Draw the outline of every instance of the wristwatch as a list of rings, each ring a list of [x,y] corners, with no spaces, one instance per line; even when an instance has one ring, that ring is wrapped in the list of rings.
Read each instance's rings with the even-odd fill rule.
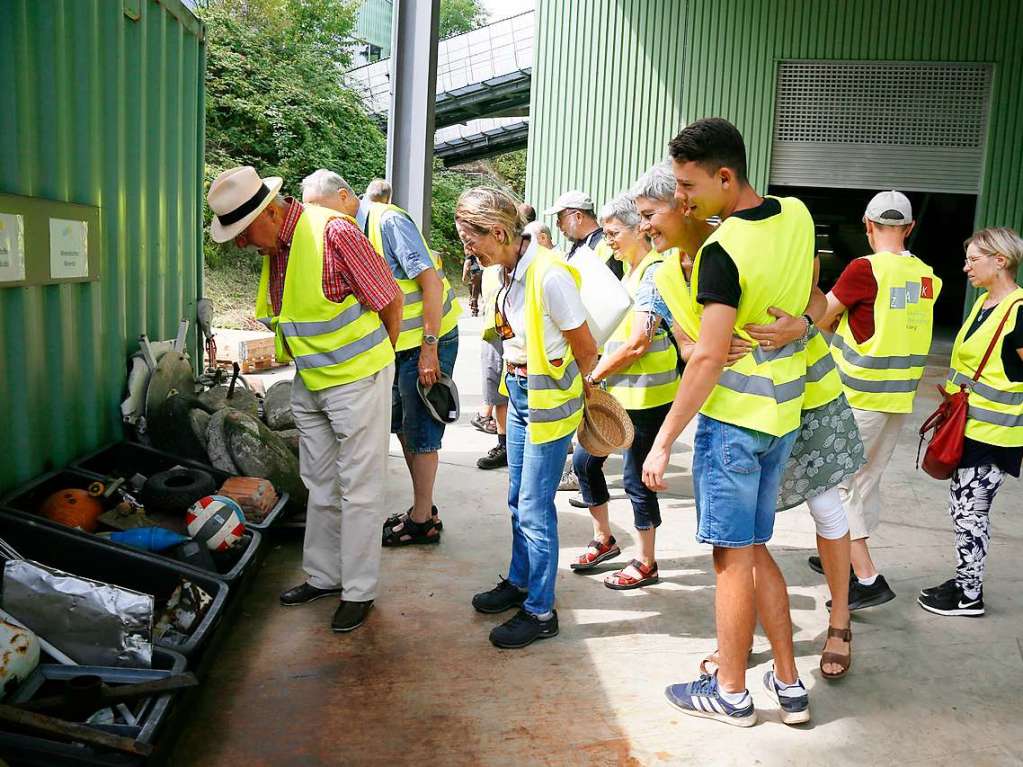
[[[812,318],[809,314],[803,314],[802,317],[806,323],[806,329],[802,338],[801,339],[804,343],[809,340],[814,326],[814,322]]]
[[[429,334],[424,334],[423,339],[423,343],[430,345],[436,345],[438,342],[438,336]]]

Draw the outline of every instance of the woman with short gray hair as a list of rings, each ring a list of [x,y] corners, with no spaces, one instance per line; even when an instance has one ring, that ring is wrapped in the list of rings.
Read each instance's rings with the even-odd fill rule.
[[[1007,474],[1019,478],[1023,453],[1023,290],[1015,281],[1023,253],[1023,239],[1012,229],[1000,227],[978,231],[965,242],[966,254],[964,270],[972,286],[985,290],[975,303],[954,344],[946,390],[950,395],[965,387],[971,390],[962,459],[951,479],[949,511],[955,536],[956,576],[937,586],[922,590],[917,602],[925,611],[944,616],[979,616],[984,614],[983,582],[990,539],[990,507]]]

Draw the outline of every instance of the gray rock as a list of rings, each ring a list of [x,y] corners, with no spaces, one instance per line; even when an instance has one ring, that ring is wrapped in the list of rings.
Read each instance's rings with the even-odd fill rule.
[[[247,413],[257,418],[259,414],[259,401],[255,394],[240,384],[236,384],[234,391],[229,400],[227,396],[229,390],[228,386],[218,386],[207,390],[199,396],[199,400],[211,410],[218,411],[226,407],[229,407]]]
[[[210,418],[206,434],[206,446],[210,463],[216,468],[236,475],[240,473],[232,458],[224,428],[225,421],[228,414],[236,411],[226,408],[215,412]]]
[[[279,437],[285,441],[289,448],[297,458],[299,455],[299,445],[300,441],[299,436],[299,431],[296,429],[288,429],[286,430],[278,430],[275,432]]]
[[[229,408],[223,411],[224,415],[222,429],[234,464],[242,475],[269,479],[278,491],[289,493],[293,500],[304,503],[308,493],[300,478],[298,459],[291,451],[286,442],[259,420],[247,414]]]
[[[198,408],[194,408],[189,413],[189,417],[192,430],[197,440],[202,444],[205,450],[207,443],[207,434],[209,422],[211,419],[211,415]]]
[[[296,428],[291,406],[292,381],[280,381],[272,385],[266,392],[264,399],[264,419],[266,423],[272,430],[277,431],[292,430]]]

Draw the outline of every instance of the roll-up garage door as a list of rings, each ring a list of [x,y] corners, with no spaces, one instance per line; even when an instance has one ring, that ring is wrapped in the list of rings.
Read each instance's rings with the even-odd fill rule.
[[[980,191],[992,72],[987,64],[814,61],[783,61],[778,66],[771,174],[771,184],[798,186],[877,189],[894,188],[908,190],[976,194]]]

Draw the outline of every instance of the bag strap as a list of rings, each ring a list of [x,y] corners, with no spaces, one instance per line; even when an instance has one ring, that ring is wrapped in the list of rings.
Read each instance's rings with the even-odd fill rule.
[[[973,377],[974,382],[979,380],[983,370],[990,358],[1003,330],[1006,323],[1015,306],[1023,301],[1023,299],[1016,299],[1005,313]]]

